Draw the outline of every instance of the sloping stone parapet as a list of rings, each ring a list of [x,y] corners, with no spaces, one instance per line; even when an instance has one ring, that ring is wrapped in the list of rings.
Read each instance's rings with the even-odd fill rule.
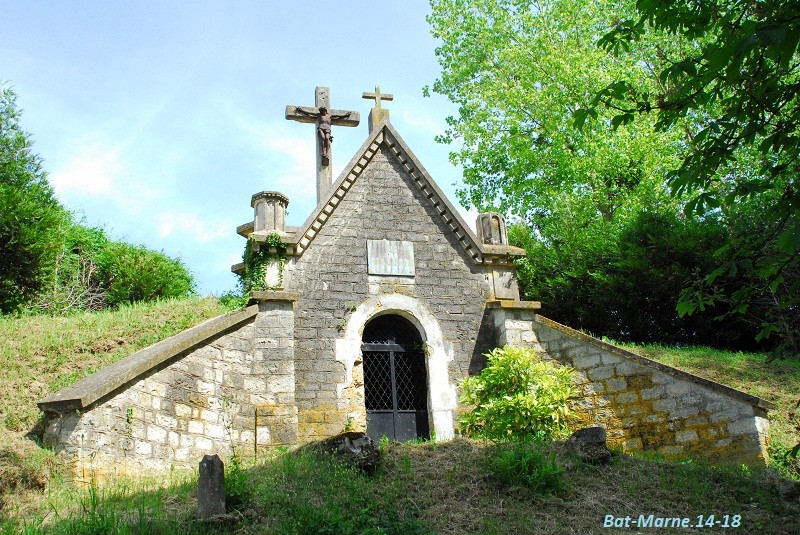
[[[258,312],[258,306],[252,305],[211,319],[134,353],[59,391],[38,402],[39,408],[44,412],[64,413],[76,409],[84,409],[105,395],[131,381],[169,359],[178,355],[233,327],[254,317]]]
[[[39,405],[46,413],[44,441],[71,462],[79,479],[102,478],[107,476],[165,472],[173,468],[196,469],[198,461],[206,454],[217,453],[224,458],[233,454],[250,455],[264,447],[295,444],[297,440],[297,411],[295,399],[294,340],[294,296],[280,291],[253,297],[256,303],[234,312],[220,316],[144,349],[41,401]]]
[[[493,319],[496,344],[532,347],[544,360],[551,359],[575,369],[577,394],[570,406],[587,425],[597,425],[605,427],[610,445],[620,446],[629,451],[655,451],[669,458],[690,456],[720,462],[740,462],[753,465],[764,465],[767,459],[766,438],[768,428],[767,411],[775,406],[769,401],[637,355],[560,324],[536,313],[537,303],[487,304]]]

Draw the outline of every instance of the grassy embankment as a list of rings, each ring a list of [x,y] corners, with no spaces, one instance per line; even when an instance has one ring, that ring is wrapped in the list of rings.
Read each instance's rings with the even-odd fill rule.
[[[253,461],[230,482],[241,503],[228,519],[211,527],[194,521],[196,480],[192,474],[172,474],[168,482],[160,480],[118,481],[103,489],[75,489],[63,481],[63,470],[53,455],[25,437],[39,419],[35,401],[122,356],[224,311],[216,300],[204,299],[127,307],[119,311],[62,318],[0,318],[0,460],[0,533],[207,533],[589,533],[614,531],[601,528],[604,515],[696,516],[701,514],[740,515],[743,532],[800,533],[799,509],[779,497],[776,471],[710,467],[699,463],[676,463],[644,457],[619,456],[610,466],[583,466],[561,456],[566,469],[561,492],[544,494],[500,480],[486,462],[497,454],[483,443],[463,440],[444,445],[414,444],[385,446],[385,468],[372,478],[358,474],[327,459],[285,452]],[[766,366],[763,356],[721,352],[702,348],[676,349],[649,346],[630,348],[646,356],[777,402],[771,417],[774,457],[799,439],[789,417],[800,394],[800,365],[783,361]],[[775,462],[785,474],[792,469],[785,463]]]

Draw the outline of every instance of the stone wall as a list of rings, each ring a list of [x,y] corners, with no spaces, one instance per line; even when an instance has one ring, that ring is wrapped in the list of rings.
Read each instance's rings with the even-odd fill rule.
[[[326,437],[341,432],[349,421],[358,428],[365,424],[362,374],[355,353],[360,354],[360,348],[352,347],[355,370],[348,370],[344,357],[336,355],[336,340],[345,338],[355,311],[381,295],[401,295],[409,297],[434,317],[443,338],[438,340],[447,361],[452,402],[455,406],[455,384],[467,374],[471,361],[476,355],[476,342],[486,301],[491,293],[491,280],[483,269],[476,266],[428,198],[413,181],[397,159],[385,145],[380,148],[322,227],[304,254],[286,265],[286,290],[298,293],[296,325],[296,347],[297,399],[299,410],[299,432],[302,441]],[[368,275],[366,244],[367,239],[382,239],[414,242],[415,277],[378,276]]]
[[[228,457],[236,447],[239,454],[252,454],[255,448],[295,443],[297,439],[297,411],[294,398],[294,320],[291,300],[261,302],[256,317],[204,341],[196,348],[163,363],[85,408],[56,413],[46,401],[40,404],[48,416],[44,440],[72,460],[79,477],[102,477],[113,473],[118,475],[162,471],[175,467],[195,468],[204,454],[215,453]],[[113,365],[123,369],[138,359],[135,354]]]
[[[768,422],[765,411],[772,405],[764,401],[727,387],[669,367],[603,342],[538,315],[532,311],[509,306],[493,310],[498,346],[507,344],[534,348],[544,359],[553,359],[576,370],[579,394],[571,406],[588,425],[606,426],[609,442],[621,446],[626,450],[654,451],[669,457],[694,456],[715,461],[735,461],[762,466],[766,461],[766,437]]]

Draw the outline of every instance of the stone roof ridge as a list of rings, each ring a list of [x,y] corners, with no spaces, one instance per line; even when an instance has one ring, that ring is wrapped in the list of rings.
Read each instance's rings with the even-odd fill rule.
[[[457,238],[473,261],[490,263],[508,261],[511,257],[524,256],[525,251],[519,248],[505,245],[482,245],[473,231],[422,165],[388,120],[384,119],[372,132],[340,174],[337,180],[330,188],[328,198],[319,204],[295,234],[295,254],[301,255],[305,251],[351,187],[367,166],[382,145],[386,146],[398,160],[420,190],[427,197],[446,225]]]

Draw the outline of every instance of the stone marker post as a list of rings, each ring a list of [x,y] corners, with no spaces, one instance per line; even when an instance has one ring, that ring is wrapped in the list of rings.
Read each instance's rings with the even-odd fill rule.
[[[224,463],[217,454],[212,455],[205,455],[199,465],[198,498],[198,515],[202,520],[207,520],[216,515],[223,515],[226,513],[225,496]]]

